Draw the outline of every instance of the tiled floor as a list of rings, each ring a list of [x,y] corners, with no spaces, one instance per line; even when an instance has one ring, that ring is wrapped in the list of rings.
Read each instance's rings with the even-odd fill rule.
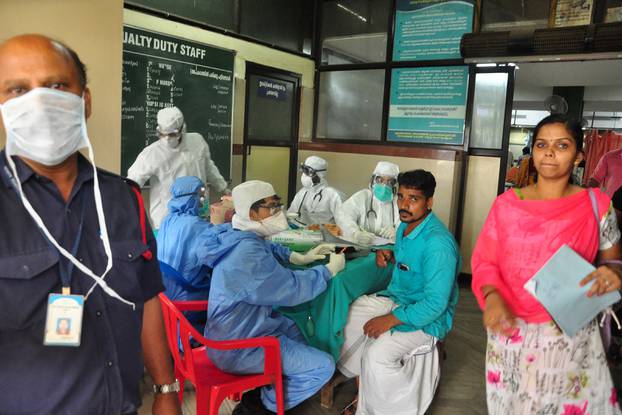
[[[444,415],[461,414],[477,415],[486,413],[484,377],[484,358],[486,339],[481,320],[481,313],[469,289],[460,290],[460,299],[456,311],[454,328],[446,340],[445,345],[447,357],[443,364],[440,385],[435,399],[427,414],[431,415]],[[320,406],[318,395],[288,412],[293,415],[337,415],[352,399],[357,391],[353,382],[348,382],[335,389],[335,406],[330,410],[325,409]],[[194,392],[188,391],[184,397],[184,415],[195,415],[195,409]],[[225,401],[218,412],[222,415],[229,415],[236,403]],[[138,414],[142,415],[150,414],[150,394],[145,394],[144,404]]]

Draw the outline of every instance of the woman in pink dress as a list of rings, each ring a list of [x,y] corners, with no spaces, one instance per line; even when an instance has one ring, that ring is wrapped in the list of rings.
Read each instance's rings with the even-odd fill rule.
[[[472,289],[483,312],[483,321],[488,333],[486,356],[486,380],[488,413],[493,414],[519,414],[606,415],[620,413],[596,320],[590,323],[571,338],[561,332],[545,309],[523,286],[562,245],[566,244],[589,262],[611,262],[598,268],[582,281],[581,285],[596,280],[587,295],[600,295],[622,288],[621,268],[612,262],[621,259],[620,235],[609,197],[597,189],[587,190],[569,183],[573,165],[584,137],[580,125],[562,115],[552,115],[543,119],[535,128],[532,152],[534,164],[538,174],[537,182],[521,189],[511,189],[496,199],[480,234],[472,258]]]

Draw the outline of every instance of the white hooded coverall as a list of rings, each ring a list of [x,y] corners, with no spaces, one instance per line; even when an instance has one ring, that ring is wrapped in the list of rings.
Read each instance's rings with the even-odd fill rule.
[[[171,197],[170,187],[176,178],[184,176],[194,176],[198,177],[216,191],[221,192],[227,188],[227,183],[212,160],[210,154],[209,146],[201,135],[197,133],[183,133],[180,143],[176,148],[169,147],[161,140],[156,141],[144,149],[138,156],[135,162],[128,170],[128,177],[142,187],[149,179],[151,184],[149,200],[150,204],[150,216],[153,227],[157,229],[168,211],[167,204]]]
[[[337,211],[336,222],[346,237],[350,237],[361,229],[365,231],[379,235],[381,230],[385,228],[392,227],[397,228],[400,222],[397,204],[395,195],[391,202],[384,203],[372,196],[372,190],[369,188],[354,193],[351,197],[342,204],[341,208]],[[388,176],[396,178],[399,172],[399,168],[392,163],[384,162],[379,162],[374,171],[374,176]]]
[[[335,223],[335,214],[340,207],[344,198],[343,194],[334,188],[328,185],[326,177],[328,164],[324,159],[316,156],[310,156],[305,161],[304,165],[316,170],[320,182],[312,187],[304,187],[299,190],[295,196],[288,210],[289,214],[298,214],[295,222],[302,225],[320,224]]]

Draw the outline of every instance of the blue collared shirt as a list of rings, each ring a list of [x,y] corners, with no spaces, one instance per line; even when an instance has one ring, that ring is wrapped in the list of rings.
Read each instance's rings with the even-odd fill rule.
[[[430,213],[409,235],[403,236],[408,223],[401,223],[396,233],[396,241],[394,250],[395,264],[391,281],[386,290],[378,294],[389,297],[399,306],[392,313],[405,324],[394,327],[398,331],[411,331],[420,330],[439,339],[443,339],[452,327],[453,317],[458,298],[457,276],[461,269],[461,259],[458,247],[452,235],[434,213]]]
[[[56,347],[43,345],[44,327],[48,295],[62,290],[58,263],[68,263],[46,240],[21,203],[7,174],[5,154],[2,150],[0,159],[0,324],[0,415],[31,414],[71,414],[108,415],[135,412],[140,405],[139,382],[143,372],[141,338],[143,303],[164,290],[155,254],[157,250],[151,230],[147,224],[147,245],[142,242],[137,198],[126,181],[118,176],[102,171],[98,173],[107,228],[110,238],[114,265],[106,278],[107,283],[124,298],[137,304],[135,310],[104,293],[101,288],[96,287],[85,303],[80,347]],[[26,196],[60,245],[70,252],[76,238],[84,202],[84,226],[76,257],[99,276],[104,271],[107,259],[102,244],[93,195],[93,170],[89,162],[79,155],[78,175],[69,199],[66,203],[56,186],[48,179],[37,175],[21,160],[14,158],[19,178]],[[71,294],[86,294],[95,281],[74,268],[71,280]],[[153,259],[147,261],[141,254],[149,249],[153,254]]]

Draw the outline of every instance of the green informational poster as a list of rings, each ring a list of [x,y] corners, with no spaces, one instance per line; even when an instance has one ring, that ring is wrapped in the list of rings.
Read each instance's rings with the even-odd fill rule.
[[[177,106],[184,114],[188,132],[195,132],[202,135],[210,147],[211,156],[225,179],[230,180],[231,146],[231,128],[233,97],[233,76],[234,52],[183,39],[132,27],[125,25],[123,40],[122,131],[121,174],[125,175],[139,153],[148,145],[156,140],[156,117],[159,110],[168,106]]]
[[[443,66],[438,67],[403,68],[393,69],[390,94],[390,104],[388,128],[388,140],[441,144],[462,144],[464,139],[464,130],[468,83],[468,66]]]
[[[396,7],[395,30],[393,56],[393,61],[413,61],[451,59],[460,59],[460,41],[463,34],[472,32],[475,0],[397,0]]]

